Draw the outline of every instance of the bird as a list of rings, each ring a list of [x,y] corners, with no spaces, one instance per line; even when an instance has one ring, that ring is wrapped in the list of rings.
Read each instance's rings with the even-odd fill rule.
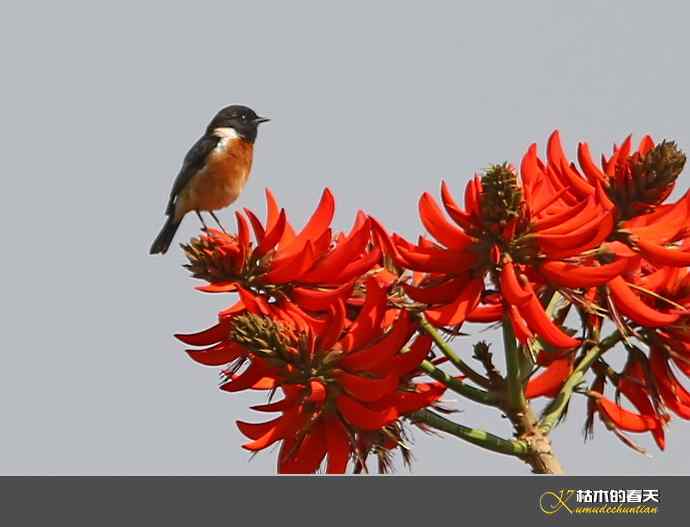
[[[209,123],[204,134],[190,149],[183,160],[181,168],[173,184],[165,211],[167,218],[160,232],[150,248],[150,254],[165,254],[169,248],[176,233],[183,219],[187,213],[194,211],[199,218],[204,230],[208,229],[201,212],[209,212],[220,228],[225,231],[214,211],[225,208],[237,200],[249,177],[253,159],[253,148],[260,124],[271,120],[268,118],[259,116],[250,107],[239,105],[231,105],[220,110]]]

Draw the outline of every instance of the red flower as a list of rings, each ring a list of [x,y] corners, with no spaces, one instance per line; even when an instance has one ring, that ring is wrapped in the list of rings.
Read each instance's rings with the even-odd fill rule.
[[[542,372],[530,379],[525,388],[525,396],[529,399],[542,396],[555,397],[558,393],[572,372],[574,356],[568,355],[563,357],[557,358],[550,362]]]
[[[637,283],[644,285],[643,290],[651,292],[657,296],[647,296],[653,300],[652,307],[645,302],[645,309],[653,310],[653,314],[659,314],[672,319],[669,323],[644,324],[639,338],[650,348],[649,358],[642,370],[650,372],[648,385],[658,393],[666,407],[681,418],[690,419],[690,391],[683,386],[673,369],[690,378],[690,312],[684,309],[690,308],[690,271],[686,268],[666,267],[668,268],[648,269],[648,273],[638,278]],[[661,313],[658,309],[665,308],[671,307],[671,313]],[[635,322],[642,324],[638,317]],[[637,358],[642,361],[642,357]]]
[[[225,313],[230,315],[245,308],[255,313],[270,310],[272,302],[281,307],[281,302],[286,300],[306,311],[326,311],[337,299],[348,299],[356,280],[380,262],[380,251],[371,245],[369,219],[359,212],[350,233],[333,236],[330,226],[334,215],[335,203],[331,192],[326,189],[317,208],[303,229],[298,234],[291,226],[283,209],[279,209],[273,194],[267,189],[267,217],[264,225],[248,208],[242,213],[236,212],[237,236],[211,229],[184,248],[190,262],[187,266],[194,276],[209,281],[208,285],[200,286],[199,290],[212,293],[239,292],[241,296],[240,302]],[[249,224],[252,229],[255,241],[251,240]]]
[[[599,247],[614,229],[612,207],[601,191],[593,187],[565,162],[557,131],[549,140],[547,165],[537,158],[536,146],[532,145],[522,161],[522,182],[510,165],[493,166],[481,177],[474,177],[466,187],[464,209],[457,203],[444,182],[440,192],[447,217],[432,196],[426,193],[420,199],[419,210],[422,223],[437,242],[421,238],[418,244],[413,244],[396,235],[389,236],[379,223],[372,219],[373,228],[380,243],[398,266],[423,273],[415,283],[402,286],[410,299],[427,305],[426,316],[431,323],[440,327],[455,327],[466,321],[496,321],[508,316],[522,341],[538,337],[557,349],[574,349],[581,342],[567,333],[547,315],[540,296],[548,284],[564,287],[590,287],[603,285],[627,269],[627,259],[619,258],[610,263],[601,262],[591,251]],[[488,286],[491,282],[499,293],[498,298]]]
[[[219,313],[220,324],[208,330],[211,335],[221,334],[227,336],[231,318],[245,312],[272,317],[285,323],[302,327],[324,324],[324,318],[329,309],[338,302],[357,302],[352,297],[353,291],[367,274],[385,275],[385,271],[380,267],[381,251],[371,243],[370,222],[365,214],[359,213],[350,232],[333,236],[330,226],[334,214],[335,206],[332,194],[326,189],[317,208],[303,229],[298,234],[291,226],[283,209],[279,209],[273,194],[267,189],[267,217],[264,225],[251,211],[245,209],[244,214],[236,212],[238,234],[234,235],[211,229],[184,247],[189,262],[186,266],[195,277],[206,280],[209,284],[198,287],[200,291],[212,293],[238,292],[239,300]],[[203,363],[222,361],[225,356],[235,358],[235,353],[218,352],[218,346],[224,350],[226,345],[208,341],[203,331],[201,340],[212,348],[202,351],[189,351],[191,357]],[[196,334],[186,335],[180,333],[179,338],[185,342],[194,341]],[[254,234],[253,242],[249,230],[250,223]]]
[[[632,151],[632,137],[628,136],[620,146],[614,146],[613,153],[608,159],[602,158],[601,169],[594,163],[587,143],[579,143],[578,148],[578,161],[590,185],[603,188],[616,208],[618,218],[624,220],[654,211],[656,207],[665,201],[674,189],[676,179],[684,167],[686,156],[679,150],[674,142],[663,142],[656,145],[649,135],[644,135],[636,151]]]
[[[657,400],[650,395],[650,385],[641,360],[631,360],[616,380],[617,394],[623,395],[634,406],[636,411],[629,410],[617,403],[607,398],[602,394],[605,383],[601,376],[596,383],[600,391],[590,392],[595,403],[595,407],[604,423],[613,430],[632,447],[633,443],[621,436],[620,432],[632,432],[637,433],[650,432],[654,438],[659,448],[663,450],[665,446],[665,437],[664,428],[669,418]]]
[[[315,472],[326,456],[328,473],[343,473],[350,458],[361,465],[370,452],[386,457],[388,449],[403,442],[400,417],[435,403],[446,389],[440,384],[413,383],[411,378],[430,351],[431,340],[426,336],[417,337],[407,351],[406,346],[416,328],[406,310],[395,310],[392,318],[387,303],[387,289],[373,277],[366,281],[366,295],[356,317],[350,321],[344,302],[339,298],[332,304],[323,323],[305,327],[284,324],[272,318],[252,314],[236,315],[228,320],[227,332],[207,331],[207,338],[196,336],[193,341],[202,345],[214,344],[225,352],[222,359],[233,357],[238,361],[226,370],[222,390],[232,392],[248,389],[282,391],[286,398],[276,403],[254,407],[255,411],[280,412],[279,418],[260,424],[238,422],[239,429],[252,440],[243,447],[255,452],[282,441],[278,464],[279,472]],[[216,351],[201,350],[196,358],[204,363],[220,362],[205,360]],[[239,369],[248,362],[248,367],[238,374]],[[220,335],[224,340],[213,343]]]

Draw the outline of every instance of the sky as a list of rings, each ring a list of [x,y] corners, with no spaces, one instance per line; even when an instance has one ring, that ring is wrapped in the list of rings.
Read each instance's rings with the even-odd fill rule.
[[[578,141],[587,140],[597,155],[631,134],[673,139],[686,151],[690,146],[687,5],[679,2],[382,2],[193,2],[120,2],[114,3],[76,2],[4,2],[0,8],[0,59],[3,65],[0,112],[4,197],[0,210],[3,361],[0,371],[0,474],[111,475],[268,475],[275,471],[275,451],[252,456],[239,447],[244,440],[233,421],[258,419],[247,408],[261,400],[259,394],[228,394],[218,390],[218,371],[192,363],[172,334],[206,328],[233,298],[196,293],[178,248],[163,257],[149,257],[148,247],[162,224],[166,198],[184,155],[219,108],[232,103],[246,104],[273,120],[260,129],[251,181],[236,205],[264,214],[263,190],[270,186],[296,226],[303,224],[326,186],[334,192],[337,203],[336,228],[348,228],[359,208],[375,215],[393,230],[412,238],[421,233],[416,202],[423,191],[437,194],[443,178],[459,196],[472,174],[496,162],[517,162],[533,141],[543,153],[548,134],[557,127],[572,158]],[[631,452],[600,425],[593,440],[583,442],[584,400],[576,400],[565,423],[553,433],[554,448],[568,474],[690,474],[690,422],[671,421],[667,452],[660,453],[647,436],[635,437],[650,455]],[[453,439],[415,433],[413,472],[401,467],[398,474],[476,475],[528,474],[525,464]],[[449,398],[459,422],[509,436],[508,422],[468,401]],[[197,220],[186,219],[177,240],[186,241],[198,231]],[[493,338],[493,334],[457,339],[458,350],[469,355],[473,338]],[[678,184],[684,191],[690,182],[686,171]],[[219,214],[230,224],[234,207]]]

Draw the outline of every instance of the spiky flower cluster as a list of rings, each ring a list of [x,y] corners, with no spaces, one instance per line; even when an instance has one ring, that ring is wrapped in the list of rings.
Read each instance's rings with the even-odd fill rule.
[[[523,458],[537,470],[544,470],[543,445],[533,449],[535,438],[545,441],[574,394],[588,400],[590,429],[596,416],[628,445],[638,448],[625,432],[649,432],[662,449],[671,414],[690,420],[690,393],[679,378],[690,374],[690,195],[668,202],[686,158],[673,141],[656,144],[646,135],[635,150],[629,137],[597,166],[586,143],[578,145],[578,166],[566,157],[557,131],[548,140],[546,160],[540,159],[533,144],[522,159],[519,172],[509,164],[494,165],[467,184],[463,206],[456,201],[446,183],[441,184],[441,205],[427,192],[419,200],[420,219],[430,236],[411,242],[389,231],[376,219],[360,211],[350,232],[334,234],[330,227],[336,204],[328,189],[306,227],[297,234],[269,191],[267,221],[261,222],[250,210],[237,214],[237,234],[210,230],[184,246],[193,276],[207,281],[200,291],[238,294],[236,303],[220,312],[217,324],[208,330],[177,337],[191,346],[190,357],[203,364],[224,367],[222,389],[229,392],[251,389],[284,394],[281,400],[252,408],[279,416],[263,423],[237,422],[250,441],[244,448],[254,452],[280,442],[279,472],[315,472],[323,465],[331,473],[367,470],[367,456],[377,456],[380,468],[390,467],[390,452],[398,446],[408,460],[405,423],[447,431],[478,444],[477,437],[464,437],[464,429],[438,414],[440,398],[446,389],[504,412],[515,426],[514,438],[479,445]],[[469,323],[502,325],[507,367],[498,369],[486,344],[479,342],[468,357],[453,351],[444,335],[457,335]],[[554,399],[539,417],[535,416],[529,400],[540,396]],[[607,358],[612,353],[625,353],[625,366],[618,372]],[[442,363],[446,362],[460,370],[455,375]],[[434,381],[419,382],[421,375],[429,375]]]

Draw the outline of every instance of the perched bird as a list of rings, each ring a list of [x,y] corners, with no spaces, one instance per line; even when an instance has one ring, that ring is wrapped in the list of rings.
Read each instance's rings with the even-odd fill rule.
[[[209,124],[204,134],[191,148],[184,158],[180,171],[174,182],[165,213],[168,217],[161,231],[151,246],[150,254],[166,253],[185,215],[192,211],[196,212],[205,230],[207,227],[201,214],[202,210],[209,212],[219,226],[224,230],[214,212],[230,205],[238,198],[246,183],[251,170],[253,155],[253,146],[256,139],[259,124],[269,121],[268,118],[258,116],[251,108],[239,105],[232,105],[220,110]]]

